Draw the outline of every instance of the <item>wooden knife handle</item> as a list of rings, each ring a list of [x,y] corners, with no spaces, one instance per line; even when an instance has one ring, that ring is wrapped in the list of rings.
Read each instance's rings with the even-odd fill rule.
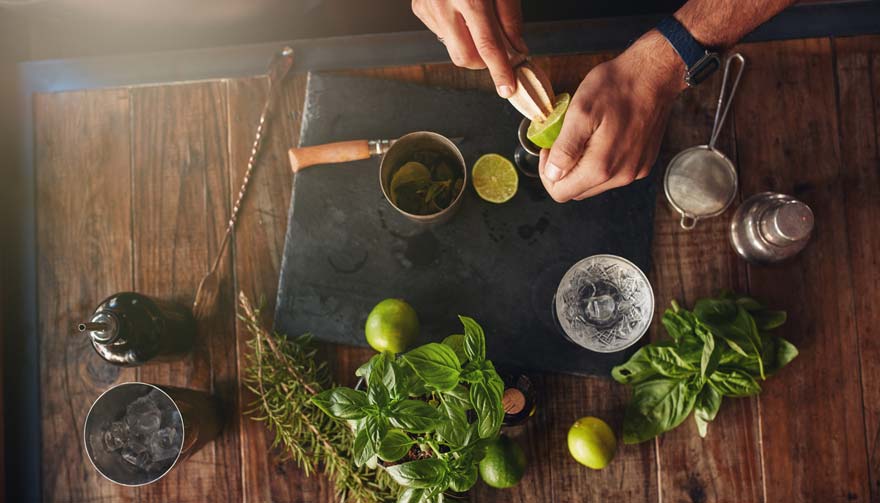
[[[294,173],[314,165],[338,163],[367,159],[371,156],[368,140],[353,140],[306,147],[290,148],[289,155],[291,166]]]

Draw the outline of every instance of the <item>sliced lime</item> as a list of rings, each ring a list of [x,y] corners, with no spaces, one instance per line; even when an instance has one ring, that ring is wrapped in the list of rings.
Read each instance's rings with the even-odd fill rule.
[[[499,154],[491,153],[482,156],[475,163],[472,170],[473,185],[478,195],[487,202],[502,203],[509,201],[516,194],[518,187],[518,175],[515,167],[509,160]]]
[[[556,101],[552,112],[545,121],[532,121],[527,132],[527,137],[536,145],[543,148],[551,148],[559,134],[570,102],[570,96],[566,93],[561,93],[556,96]]]

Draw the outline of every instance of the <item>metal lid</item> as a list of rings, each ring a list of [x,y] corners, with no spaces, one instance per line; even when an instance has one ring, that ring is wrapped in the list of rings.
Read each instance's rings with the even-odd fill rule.
[[[668,202],[682,215],[681,226],[690,230],[698,220],[719,215],[727,209],[736,196],[738,183],[736,170],[732,162],[719,151],[705,145],[689,148],[679,153],[669,164],[664,179],[664,189]]]
[[[768,241],[778,246],[787,246],[808,239],[814,226],[814,216],[808,205],[796,200],[781,204],[771,210],[761,221],[761,234]]]

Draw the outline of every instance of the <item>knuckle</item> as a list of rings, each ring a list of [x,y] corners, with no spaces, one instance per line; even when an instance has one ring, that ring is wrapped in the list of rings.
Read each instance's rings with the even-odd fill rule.
[[[621,186],[625,186],[630,184],[637,179],[637,171],[633,170],[634,171],[628,171],[619,175],[619,178]]]

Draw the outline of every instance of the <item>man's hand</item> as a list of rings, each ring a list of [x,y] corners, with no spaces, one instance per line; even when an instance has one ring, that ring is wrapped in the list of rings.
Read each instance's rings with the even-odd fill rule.
[[[517,51],[527,54],[527,48],[522,37],[522,20],[520,0],[413,0],[412,9],[415,14],[446,46],[452,62],[458,66],[473,69],[481,69],[488,68],[500,97],[509,98],[516,91],[516,81],[507,50],[508,44]]]
[[[684,66],[669,44],[656,32],[649,32],[617,58],[596,67],[585,77],[572,99],[560,133],[551,150],[542,150],[540,166],[541,179],[552,198],[558,202],[584,199],[614,188],[620,187],[647,176],[657,156],[672,102],[685,86],[683,79]]]

